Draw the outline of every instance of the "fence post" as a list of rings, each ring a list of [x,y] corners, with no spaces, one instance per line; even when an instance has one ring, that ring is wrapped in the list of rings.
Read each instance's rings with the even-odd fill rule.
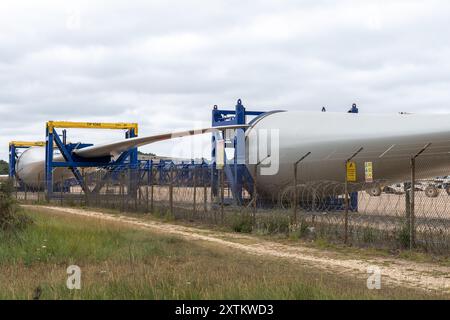
[[[254,182],[253,191],[254,195],[253,210],[253,223],[256,227],[256,222],[257,202],[258,198],[257,189],[257,183],[258,183],[257,179],[258,171],[258,166],[272,155],[269,154],[261,160],[255,164],[254,171],[254,179],[253,177]]]
[[[348,242],[348,211],[349,207],[348,190],[348,184],[347,173],[346,171],[345,178],[344,186],[345,200],[345,227],[344,225],[345,230],[344,239],[344,243],[347,244]],[[347,166],[348,160],[346,163],[346,169],[347,171]]]
[[[63,175],[61,174],[60,190],[60,206],[63,206]]]
[[[224,218],[224,168],[222,168],[220,172],[221,174],[220,178],[221,182],[221,221],[223,224]]]
[[[150,185],[149,181],[149,177],[147,177],[146,195],[146,213],[150,212],[149,211],[149,183]],[[149,172],[146,173],[149,175]]]
[[[103,201],[102,207],[108,208],[109,206],[113,201],[113,199],[110,200],[111,186],[110,178],[109,175],[106,179],[105,186],[105,190],[103,198],[104,198],[104,203]],[[107,174],[109,173],[104,173]],[[100,194],[100,191],[99,192]]]
[[[362,146],[361,148],[345,161],[345,179],[344,183],[345,201],[345,229],[344,240],[344,244],[348,244],[348,223],[349,203],[348,182],[348,176],[347,171],[348,163],[355,157],[363,150]]]
[[[298,183],[297,178],[297,164],[298,163],[294,164],[294,184],[293,205],[293,218],[292,220],[293,224],[297,224],[297,201],[298,203],[297,194],[298,192],[297,187]]]
[[[410,202],[409,223],[409,249],[412,250],[415,244],[415,157],[411,157],[410,161],[411,171],[411,177]]]
[[[173,218],[173,186],[174,174],[173,163],[170,170],[170,177],[169,194],[169,200],[170,210],[170,214]]]
[[[420,156],[432,143],[428,143],[415,155],[411,157],[410,161],[411,173],[411,186],[409,218],[409,249],[412,250],[415,245],[416,232],[415,221],[415,180],[416,158]]]
[[[88,186],[86,174],[84,168],[82,168],[82,176],[83,182],[86,187],[86,190],[88,189]],[[89,205],[88,196],[87,192],[85,191],[84,194],[85,202],[85,206],[88,206]],[[82,190],[83,193],[83,188],[81,188]]]
[[[138,201],[140,201],[140,181],[139,181],[137,176],[139,173],[137,168],[133,168],[132,166],[131,171],[132,175],[130,177],[131,183],[128,185],[131,191],[132,189],[132,195],[134,198],[134,207],[136,213],[138,210],[138,205],[139,205]],[[136,190],[133,190],[134,188],[136,188]]]
[[[40,174],[38,174],[38,178],[37,191],[37,200],[39,205],[40,201],[40,189],[41,185],[40,183],[41,179],[40,178]]]
[[[257,203],[257,170],[259,162],[256,165],[255,163],[254,176],[253,195],[253,224],[254,226],[256,225],[256,221]]]
[[[203,198],[204,202],[204,213],[206,219],[207,209],[207,178],[206,180],[207,175],[204,175],[207,169],[205,166],[205,168],[202,172],[203,180],[204,191]]]
[[[154,178],[154,174],[153,172],[154,170],[152,166],[152,174],[150,182],[151,184],[151,198],[150,207],[150,211],[153,215],[154,211],[154,183],[155,179]]]
[[[297,199],[298,191],[298,185],[297,176],[298,166],[301,161],[302,161],[311,154],[311,152],[307,152],[306,154],[297,161],[294,164],[294,195],[293,199],[294,203],[293,209],[294,207],[293,218],[293,223],[296,224],[297,224],[297,213],[298,197]]]
[[[121,199],[121,211],[124,212],[125,210],[125,197],[124,180],[124,174],[122,171],[120,174],[120,186],[119,190]]]
[[[405,212],[406,224],[408,228],[408,232],[409,234],[410,216],[410,186],[411,188],[410,183],[405,182],[403,188],[404,188],[405,196]],[[409,191],[408,189],[409,187]]]
[[[194,164],[193,173],[193,213],[195,218],[197,213],[196,194],[197,189],[196,182],[196,168]]]

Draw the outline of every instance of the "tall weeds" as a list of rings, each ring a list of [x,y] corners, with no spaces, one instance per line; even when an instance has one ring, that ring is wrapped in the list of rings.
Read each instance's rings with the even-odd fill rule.
[[[18,231],[23,229],[32,222],[31,218],[30,218],[22,213],[20,208],[17,204],[13,196],[14,188],[12,181],[8,181],[6,182],[0,183],[0,232]]]

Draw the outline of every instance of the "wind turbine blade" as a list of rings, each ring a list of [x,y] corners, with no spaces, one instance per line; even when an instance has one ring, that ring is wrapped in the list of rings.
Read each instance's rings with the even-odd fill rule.
[[[228,125],[230,126],[208,127],[210,128],[197,129],[175,132],[143,137],[131,138],[109,143],[95,145],[74,151],[75,154],[84,158],[94,158],[106,156],[114,156],[133,148],[142,146],[161,141],[182,137],[202,134],[210,132],[232,129],[240,129],[249,127],[249,125]]]

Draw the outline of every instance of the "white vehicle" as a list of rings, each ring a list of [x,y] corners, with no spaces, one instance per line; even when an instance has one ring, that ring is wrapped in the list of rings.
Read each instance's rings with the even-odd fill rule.
[[[445,176],[441,178],[441,181],[439,185],[440,188],[445,190],[448,195],[450,195],[450,176]]]
[[[429,197],[433,198],[438,196],[439,194],[439,190],[436,185],[427,182],[421,181],[415,183],[415,191],[423,191],[427,197]],[[389,194],[395,194],[400,195],[405,194],[405,187],[403,183],[396,183],[398,184],[394,184],[382,187],[382,192]],[[370,189],[369,188],[368,193],[373,196],[378,196],[382,193],[378,194]],[[406,191],[409,191],[411,187],[407,187]]]
[[[422,188],[426,196],[432,198],[438,197],[440,191],[438,187],[435,183],[422,183]]]
[[[396,184],[394,184],[387,186],[386,185],[383,189],[383,192],[391,194],[399,194],[397,195],[403,194],[405,193],[404,189],[404,185],[400,183]]]

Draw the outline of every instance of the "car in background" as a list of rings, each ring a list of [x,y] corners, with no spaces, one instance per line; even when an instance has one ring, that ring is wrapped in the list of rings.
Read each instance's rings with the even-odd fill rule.
[[[405,193],[404,186],[403,184],[399,183],[397,184],[390,185],[388,186],[384,186],[383,191],[384,193],[391,194],[396,194],[400,195]]]
[[[448,195],[450,195],[450,176],[441,176],[443,177],[438,177],[434,180],[438,188],[443,189],[445,190]]]
[[[420,180],[415,183],[415,192],[424,192],[427,197],[434,198],[438,196],[441,188],[445,189],[447,192],[447,194],[450,194],[450,178],[445,185],[443,181],[439,183],[434,180],[433,181],[427,180]],[[375,185],[366,190],[367,193],[372,196],[379,196],[383,193],[389,194],[402,195],[406,192],[410,190],[410,183],[396,183],[398,184],[386,185],[385,186],[379,185]]]

